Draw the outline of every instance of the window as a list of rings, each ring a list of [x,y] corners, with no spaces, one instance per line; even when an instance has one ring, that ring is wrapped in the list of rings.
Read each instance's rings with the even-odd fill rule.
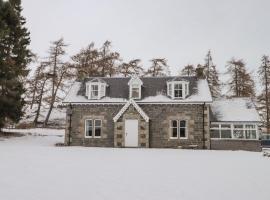
[[[231,138],[231,125],[229,124],[211,124],[210,132],[211,134],[211,138]]]
[[[239,139],[257,139],[257,132],[256,125],[254,124],[218,124],[214,123],[216,124],[211,124],[210,132],[211,136],[211,138],[228,139],[228,138]]]
[[[140,99],[141,97],[141,88],[143,84],[143,83],[140,79],[139,77],[135,76],[131,78],[128,83],[129,87],[129,98],[136,99]]]
[[[91,81],[86,83],[86,95],[88,98],[89,99],[100,99],[100,98],[105,96],[106,90],[106,86],[108,85],[102,80],[98,79],[94,79]]]
[[[131,90],[131,98],[137,99],[140,98],[140,86],[136,84],[137,85],[133,84],[135,85],[132,85]]]
[[[102,121],[99,119],[86,119],[85,122],[85,137],[90,138],[100,138],[101,136]]]
[[[240,138],[238,139],[244,138],[244,126],[242,125],[234,125],[233,133],[233,137],[236,138]]]
[[[183,93],[182,84],[175,84],[174,87],[174,97],[177,98],[181,98],[183,96],[182,91]]]
[[[97,99],[98,97],[98,91],[99,93],[98,89],[98,85],[91,85],[91,99]]]
[[[256,139],[256,127],[257,126],[248,124],[244,127],[246,128],[245,133],[247,139]]]
[[[189,83],[186,81],[171,81],[167,82],[167,95],[171,97],[172,99],[179,98],[186,98],[189,94]]]
[[[170,137],[173,139],[183,138],[187,138],[187,122],[184,120],[171,120],[170,123]]]

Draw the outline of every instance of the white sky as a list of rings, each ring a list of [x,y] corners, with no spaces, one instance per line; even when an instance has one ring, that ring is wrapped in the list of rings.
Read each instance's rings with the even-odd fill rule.
[[[113,49],[118,51],[125,61],[135,58],[142,59],[145,67],[149,66],[149,60],[154,57],[163,57],[167,59],[173,74],[186,64],[194,64],[203,63],[208,49],[212,50],[214,62],[220,71],[224,71],[226,63],[231,57],[243,58],[250,70],[257,71],[262,54],[270,54],[270,28],[269,24],[270,14],[269,9],[270,4],[269,0],[198,0],[100,0],[23,0],[22,4],[24,9],[23,14],[27,20],[27,26],[31,33],[31,49],[41,57],[45,57],[49,46],[49,42],[58,39],[63,36],[65,40],[69,45],[68,50],[69,55],[73,55],[88,44],[93,41],[99,46],[106,40],[112,41]]]

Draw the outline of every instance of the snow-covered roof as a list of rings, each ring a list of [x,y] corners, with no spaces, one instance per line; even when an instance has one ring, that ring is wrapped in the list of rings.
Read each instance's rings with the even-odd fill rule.
[[[221,121],[228,122],[261,122],[260,117],[256,109],[254,104],[250,98],[233,98],[229,99],[221,98],[223,99],[218,99],[213,101],[211,105],[211,119],[209,119],[213,122],[223,122]]]
[[[181,80],[189,81],[190,85],[190,94],[187,98],[183,99],[173,99],[169,98],[166,94],[167,81],[170,80],[175,79],[175,77],[142,77],[141,79],[143,83],[142,90],[142,99],[134,100],[138,103],[203,103],[201,102],[211,103],[212,99],[208,84],[206,80],[202,79],[198,79],[195,77],[182,77]],[[85,83],[90,80],[86,80],[82,82],[78,81],[74,82],[67,95],[63,101],[64,104],[69,103],[75,104],[96,103],[120,103],[125,104],[129,99],[129,89],[128,82],[131,78],[103,78],[106,83],[108,84],[108,88],[106,90],[106,96],[100,99],[87,99],[85,96]]]

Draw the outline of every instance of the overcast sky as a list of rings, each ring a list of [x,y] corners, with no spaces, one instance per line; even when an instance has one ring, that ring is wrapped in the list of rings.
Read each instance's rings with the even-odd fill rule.
[[[145,67],[149,65],[149,60],[154,57],[163,57],[167,59],[173,73],[186,64],[194,64],[203,63],[207,51],[211,49],[214,61],[220,71],[224,71],[226,63],[232,57],[244,59],[250,70],[256,70],[263,54],[270,54],[270,11],[270,0],[191,0],[84,0],[22,0],[23,14],[27,20],[27,25],[31,34],[31,49],[41,57],[47,56],[49,42],[63,37],[69,45],[68,50],[69,55],[77,53],[81,48],[86,46],[93,41],[99,46],[106,40],[112,41],[113,49],[119,51],[125,61],[135,58],[142,59]]]

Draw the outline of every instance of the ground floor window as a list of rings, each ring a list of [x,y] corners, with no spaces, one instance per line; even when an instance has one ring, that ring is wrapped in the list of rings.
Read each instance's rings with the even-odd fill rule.
[[[175,139],[187,138],[187,121],[185,120],[171,120],[170,123],[170,138]]]
[[[99,119],[86,119],[85,122],[85,137],[91,138],[94,137],[92,138],[97,138],[101,137],[101,133],[102,121]]]
[[[210,128],[211,138],[228,139],[228,138],[239,139],[257,139],[257,126],[254,124],[226,124],[212,123]]]

